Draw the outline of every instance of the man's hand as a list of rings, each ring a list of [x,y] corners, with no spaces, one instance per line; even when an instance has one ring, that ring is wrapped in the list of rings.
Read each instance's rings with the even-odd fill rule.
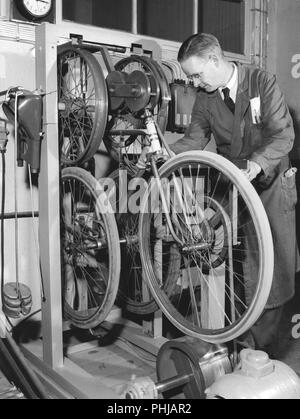
[[[249,160],[248,163],[248,169],[246,170],[242,170],[243,174],[247,177],[250,182],[253,180],[261,173],[262,169],[258,164],[253,161]]]

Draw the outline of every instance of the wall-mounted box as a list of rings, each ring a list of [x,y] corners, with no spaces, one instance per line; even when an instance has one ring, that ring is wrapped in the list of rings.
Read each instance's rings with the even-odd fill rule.
[[[192,85],[188,85],[182,80],[176,80],[170,84],[171,96],[171,101],[169,107],[169,114],[168,125],[167,130],[174,133],[184,133],[188,127],[191,121],[192,112],[194,104],[196,99],[197,89]]]

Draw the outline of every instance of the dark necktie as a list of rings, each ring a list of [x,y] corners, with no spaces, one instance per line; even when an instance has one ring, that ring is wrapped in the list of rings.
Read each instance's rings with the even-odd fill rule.
[[[235,104],[231,97],[230,96],[230,89],[228,88],[224,88],[222,91],[224,95],[224,101],[227,106],[234,115],[235,109]]]

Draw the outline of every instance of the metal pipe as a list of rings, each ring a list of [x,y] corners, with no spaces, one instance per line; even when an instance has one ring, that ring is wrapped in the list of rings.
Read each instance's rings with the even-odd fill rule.
[[[193,0],[193,32],[194,34],[198,33],[198,21],[199,5],[198,0]]]
[[[137,135],[146,136],[147,134],[147,130],[137,130],[139,129],[129,130],[124,129],[122,130],[112,130],[110,131],[110,135],[115,136],[113,135],[124,136],[132,136],[134,135],[139,136]]]
[[[131,31],[133,34],[137,34],[138,33],[137,16],[138,15],[137,8],[137,0],[132,0],[132,17],[131,22],[132,20],[132,26]]]
[[[55,11],[55,22],[56,24],[60,24],[63,20],[63,11],[62,0],[56,0]]]
[[[189,383],[194,377],[194,375],[192,374],[188,374],[181,376],[177,376],[173,378],[166,380],[156,384],[156,388],[159,393],[168,392],[166,391],[172,390],[185,385]]]
[[[34,215],[34,218],[38,218],[39,217],[39,213],[38,212],[34,212],[34,214],[31,212],[21,212],[17,213],[17,216],[14,212],[12,213],[5,213],[2,218],[1,214],[0,217],[1,220],[3,218],[4,220],[15,219],[16,217],[19,219],[32,218],[32,214],[33,216]]]

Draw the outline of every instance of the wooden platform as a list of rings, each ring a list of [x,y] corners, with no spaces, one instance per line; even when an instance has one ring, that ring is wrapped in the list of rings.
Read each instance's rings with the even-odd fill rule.
[[[152,358],[128,343],[123,342],[123,349],[120,342],[114,344],[104,347],[97,347],[96,342],[94,349],[85,350],[68,356],[70,360],[78,365],[90,374],[101,379],[107,387],[111,389],[113,393],[117,393],[122,398],[126,387],[134,377],[139,377],[150,376],[156,383],[156,367],[155,358]]]
[[[119,322],[113,324],[108,322],[104,322],[99,331],[98,337],[94,339],[90,337],[90,341],[86,341],[82,343],[78,342],[78,337],[71,337],[65,348],[65,353],[68,359],[92,376],[101,380],[112,392],[122,398],[125,389],[132,379],[146,376],[151,378],[155,382],[157,381],[156,370],[156,357],[160,347],[166,342],[166,339],[160,337],[155,339],[145,335],[141,327],[127,320],[119,320]]]
[[[156,356],[160,347],[167,341],[163,338],[154,339],[144,334],[141,327],[127,321],[117,324],[117,332],[113,339],[107,339],[111,324],[100,325],[104,332],[99,331],[97,338],[82,332],[76,335],[72,329],[64,333],[64,343],[65,363],[64,367],[53,373],[53,383],[56,384],[54,374],[60,374],[59,384],[63,387],[58,391],[66,398],[81,398],[80,390],[88,394],[89,398],[102,398],[119,399],[123,397],[125,387],[130,383],[131,379],[148,376],[155,382],[157,381],[156,372]],[[276,359],[283,361],[300,376],[300,366],[300,339],[294,339],[291,334],[293,325],[291,320],[295,314],[299,313],[300,280],[297,284],[295,297],[286,307],[280,330],[278,334],[278,349]],[[21,398],[11,390],[12,386],[5,378],[0,376],[0,394],[7,392],[7,398]],[[41,343],[36,340],[27,345],[30,350],[30,354],[35,353],[37,358],[41,359]],[[74,376],[79,384],[79,391],[73,392],[70,384],[74,383]],[[47,372],[47,368],[41,360],[40,366]],[[33,356],[29,356],[29,361],[33,360]],[[38,368],[40,364],[33,362]],[[101,385],[105,387],[103,393]],[[68,385],[65,386],[64,378]]]
[[[44,385],[49,391],[51,398],[76,399],[118,399],[123,398],[125,387],[130,383],[132,378],[149,377],[156,383],[156,357],[160,348],[167,340],[161,337],[154,338],[147,335],[142,327],[126,320],[112,323],[106,322],[102,324],[100,329],[95,331],[96,337],[87,330],[80,330],[72,328],[65,330],[63,342],[64,360],[63,364],[53,369],[48,366],[43,360],[43,340],[40,336],[22,345],[22,351]]]

